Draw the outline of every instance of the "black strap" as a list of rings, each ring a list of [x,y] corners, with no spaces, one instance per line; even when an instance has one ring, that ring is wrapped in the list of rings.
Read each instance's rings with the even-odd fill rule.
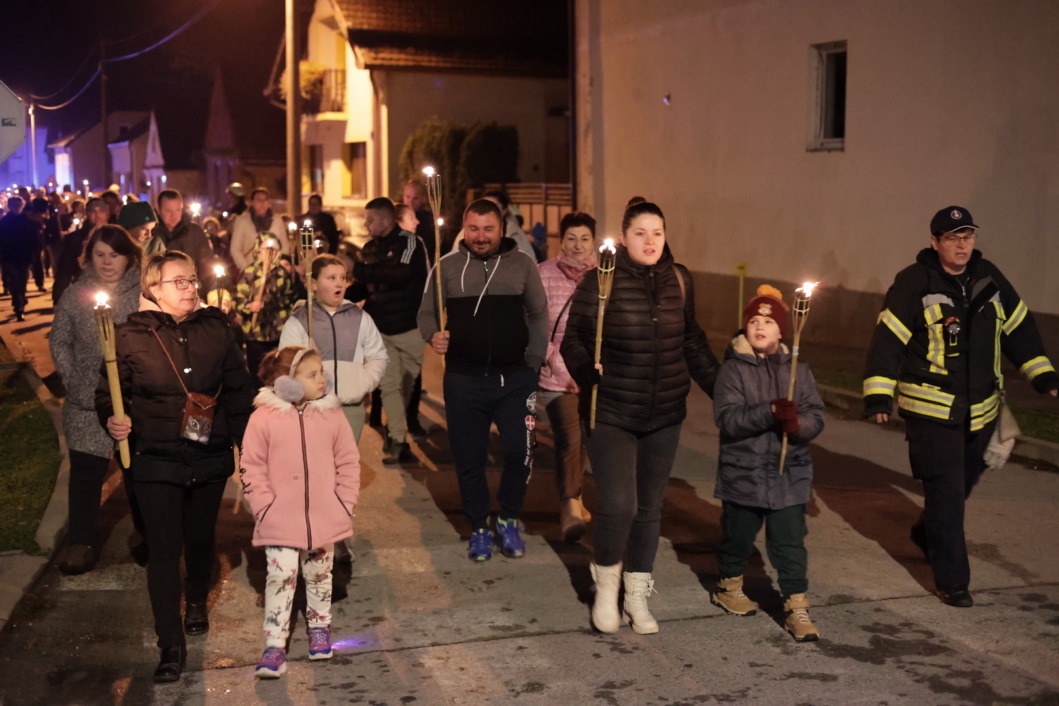
[[[567,308],[570,304],[573,298],[574,294],[573,292],[566,301],[561,309],[553,327],[552,333],[551,334],[550,341],[554,342],[554,339],[557,332],[557,328],[562,317]]]
[[[686,303],[686,286],[683,278],[677,265],[674,263],[672,267],[680,288],[681,293],[682,309]]]
[[[189,398],[191,398],[191,394],[182,379],[173,359],[158,334],[156,329],[152,328],[150,330],[158,342],[171,366],[185,394]],[[223,386],[223,381],[217,392],[213,397],[217,398]]]

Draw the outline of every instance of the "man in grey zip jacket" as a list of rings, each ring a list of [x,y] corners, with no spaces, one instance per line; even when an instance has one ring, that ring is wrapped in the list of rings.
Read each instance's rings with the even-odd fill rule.
[[[525,550],[518,518],[532,469],[537,381],[547,344],[548,328],[547,299],[535,260],[518,250],[514,242],[504,238],[500,209],[491,201],[483,199],[473,202],[464,213],[465,240],[441,261],[441,292],[447,317],[445,330],[440,330],[437,313],[436,272],[430,274],[418,316],[419,331],[437,353],[446,356],[444,391],[450,443],[457,472],[465,514],[472,530],[468,554],[474,562],[490,559],[493,541],[488,526],[490,499],[485,474],[490,424],[496,422],[504,450],[504,467],[498,494],[500,510],[496,525],[501,552],[510,557],[521,557]]]

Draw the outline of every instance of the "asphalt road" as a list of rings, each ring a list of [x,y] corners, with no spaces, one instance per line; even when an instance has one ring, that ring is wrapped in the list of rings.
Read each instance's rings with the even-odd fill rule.
[[[589,626],[591,531],[578,545],[563,544],[558,534],[551,440],[542,422],[537,466],[526,501],[527,556],[475,565],[465,558],[465,527],[448,449],[436,358],[429,357],[424,410],[430,437],[414,447],[419,462],[399,469],[382,466],[379,435],[367,429],[362,440],[362,495],[355,522],[356,561],[336,572],[333,628],[338,654],[330,662],[308,662],[304,620],[295,619],[288,675],[274,682],[257,682],[251,672],[262,650],[263,553],[250,547],[251,521],[232,482],[220,513],[217,582],[210,598],[212,628],[206,636],[189,638],[189,666],[180,683],[155,686],[150,675],[157,659],[143,570],[132,562],[127,545],[131,525],[120,486],[104,504],[105,546],[98,569],[81,577],[64,577],[49,565],[0,635],[0,705],[15,704],[701,704],[1059,704],[1059,513],[1059,475],[1014,465],[984,478],[969,503],[967,522],[976,606],[968,610],[943,606],[930,592],[930,570],[907,536],[923,500],[907,469],[906,448],[898,431],[831,417],[814,450],[816,477],[808,534],[811,613],[824,638],[817,643],[795,644],[782,629],[774,573],[763,555],[753,556],[746,589],[768,612],[744,618],[723,615],[707,599],[715,577],[720,505],[712,496],[718,444],[709,399],[695,389],[666,500],[651,608],[662,625],[657,635],[598,635]],[[589,478],[585,502],[594,508],[594,485]]]

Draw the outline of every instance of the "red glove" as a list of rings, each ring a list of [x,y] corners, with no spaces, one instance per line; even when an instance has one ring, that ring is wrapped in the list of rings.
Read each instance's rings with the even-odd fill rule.
[[[771,411],[775,419],[780,423],[782,431],[788,435],[792,435],[797,433],[799,429],[798,414],[797,406],[793,401],[782,398],[771,401],[770,406]]]

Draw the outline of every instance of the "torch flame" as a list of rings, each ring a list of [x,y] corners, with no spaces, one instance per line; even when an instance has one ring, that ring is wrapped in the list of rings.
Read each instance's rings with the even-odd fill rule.
[[[319,249],[323,244],[322,240],[318,239],[314,239],[313,243],[314,247],[315,248]]]
[[[444,225],[444,219],[439,217],[437,220],[437,224],[439,227]]]
[[[293,232],[297,229],[297,225],[292,221],[290,222],[289,222],[287,226],[289,231]]]
[[[100,308],[108,307],[109,297],[106,293],[101,291],[95,295],[96,306]]]
[[[225,275],[226,271],[224,266],[219,264],[214,266],[213,270],[216,278],[220,278]]]
[[[192,212],[195,216],[199,215],[201,208],[201,204],[197,202],[190,204],[190,208]]]
[[[599,249],[599,251],[601,254],[605,252],[612,254],[616,254],[616,250],[613,238],[606,238],[603,242]]]
[[[422,172],[427,178],[431,178],[435,176],[436,171],[433,166],[427,166],[423,168]]]
[[[306,228],[310,228],[314,226],[312,220],[307,218],[303,222],[302,226]]]
[[[270,249],[274,249],[278,246],[275,240],[270,238],[270,239],[266,240],[265,243],[266,247]]]
[[[805,298],[809,298],[813,295],[813,290],[821,283],[817,282],[804,282],[801,288],[800,288],[795,291],[799,292],[803,292]]]

